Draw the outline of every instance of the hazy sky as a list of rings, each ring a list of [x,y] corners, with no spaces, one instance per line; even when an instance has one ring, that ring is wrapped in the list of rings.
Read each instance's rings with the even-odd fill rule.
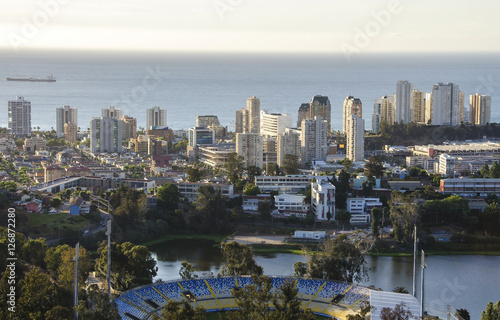
[[[141,0],[0,0],[2,7],[0,14],[0,46],[10,50],[49,49],[82,49],[170,51],[313,52],[328,52],[443,51],[472,51],[477,52],[500,51],[500,1],[496,0],[394,0],[308,0]]]

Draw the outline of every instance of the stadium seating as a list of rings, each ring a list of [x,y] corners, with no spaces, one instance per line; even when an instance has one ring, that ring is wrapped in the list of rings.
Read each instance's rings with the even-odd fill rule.
[[[159,314],[168,300],[180,302],[190,300],[193,304],[205,308],[207,312],[236,309],[237,306],[230,290],[236,287],[243,288],[248,285],[254,284],[252,278],[248,276],[240,276],[238,277],[227,277],[163,282],[141,287],[127,291],[114,300],[118,308],[121,317],[128,320],[147,319],[153,314]],[[277,292],[286,281],[294,281],[298,290],[298,298],[302,300],[301,308],[310,308],[315,314],[326,316],[336,316],[340,318],[348,310],[359,307],[359,303],[369,299],[370,289],[345,283],[333,281],[296,278],[272,277],[273,292]],[[339,301],[331,302],[336,295]],[[186,292],[190,293],[187,298]]]

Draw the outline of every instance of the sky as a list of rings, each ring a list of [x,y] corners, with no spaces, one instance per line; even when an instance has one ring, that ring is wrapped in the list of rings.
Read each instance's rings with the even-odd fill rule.
[[[342,53],[346,54],[364,52],[500,52],[500,0],[384,0],[196,0],[14,0],[0,0],[0,49],[18,52],[37,49],[154,51],[241,52]]]

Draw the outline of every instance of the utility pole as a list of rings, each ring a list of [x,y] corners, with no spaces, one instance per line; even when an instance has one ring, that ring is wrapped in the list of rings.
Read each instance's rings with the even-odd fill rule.
[[[78,319],[78,312],[76,309],[78,306],[78,272],[79,252],[79,243],[77,243],[75,247],[75,256],[73,260],[76,262],[75,265],[75,279],[74,300],[75,314],[75,318]]]
[[[108,299],[111,300],[111,252],[111,225],[112,221],[110,218],[107,222],[107,229],[106,234],[108,237],[108,253],[107,262],[108,266],[107,275],[108,295]]]
[[[413,272],[413,296],[416,297],[416,278],[417,260],[417,254],[418,256],[417,249],[418,244],[417,231],[417,227],[415,224],[414,229],[414,253]]]
[[[425,253],[423,249],[421,252],[422,256],[421,257],[421,299],[420,309],[421,319],[423,320],[424,318],[424,269],[426,268],[425,259]]]

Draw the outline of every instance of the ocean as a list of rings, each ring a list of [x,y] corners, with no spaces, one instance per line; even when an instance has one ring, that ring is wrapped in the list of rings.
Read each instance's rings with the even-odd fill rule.
[[[32,104],[32,126],[46,130],[56,126],[55,109],[64,105],[78,108],[78,126],[83,130],[88,129],[91,117],[99,117],[102,109],[112,105],[123,110],[123,114],[138,118],[138,127],[146,127],[146,109],[156,106],[167,109],[167,125],[174,129],[186,129],[195,126],[196,115],[217,115],[222,125],[234,130],[235,112],[246,106],[246,99],[253,96],[260,97],[261,109],[273,112],[291,114],[295,125],[299,106],[317,94],[329,96],[332,106],[332,130],[342,130],[342,105],[346,96],[352,95],[362,100],[366,130],[371,129],[371,117],[375,98],[395,93],[397,80],[407,80],[413,83],[415,89],[431,92],[433,84],[440,82],[455,82],[465,94],[467,107],[469,94],[478,93],[492,95],[492,122],[500,122],[500,56],[496,54],[361,54],[353,57],[349,64],[342,55],[231,54],[175,53],[157,54],[108,52],[36,52],[26,53],[0,52],[0,107],[0,127],[7,127],[8,101],[22,96]],[[51,73],[58,79],[55,83],[37,82],[18,82],[6,81],[5,77],[26,76],[45,77]]]

